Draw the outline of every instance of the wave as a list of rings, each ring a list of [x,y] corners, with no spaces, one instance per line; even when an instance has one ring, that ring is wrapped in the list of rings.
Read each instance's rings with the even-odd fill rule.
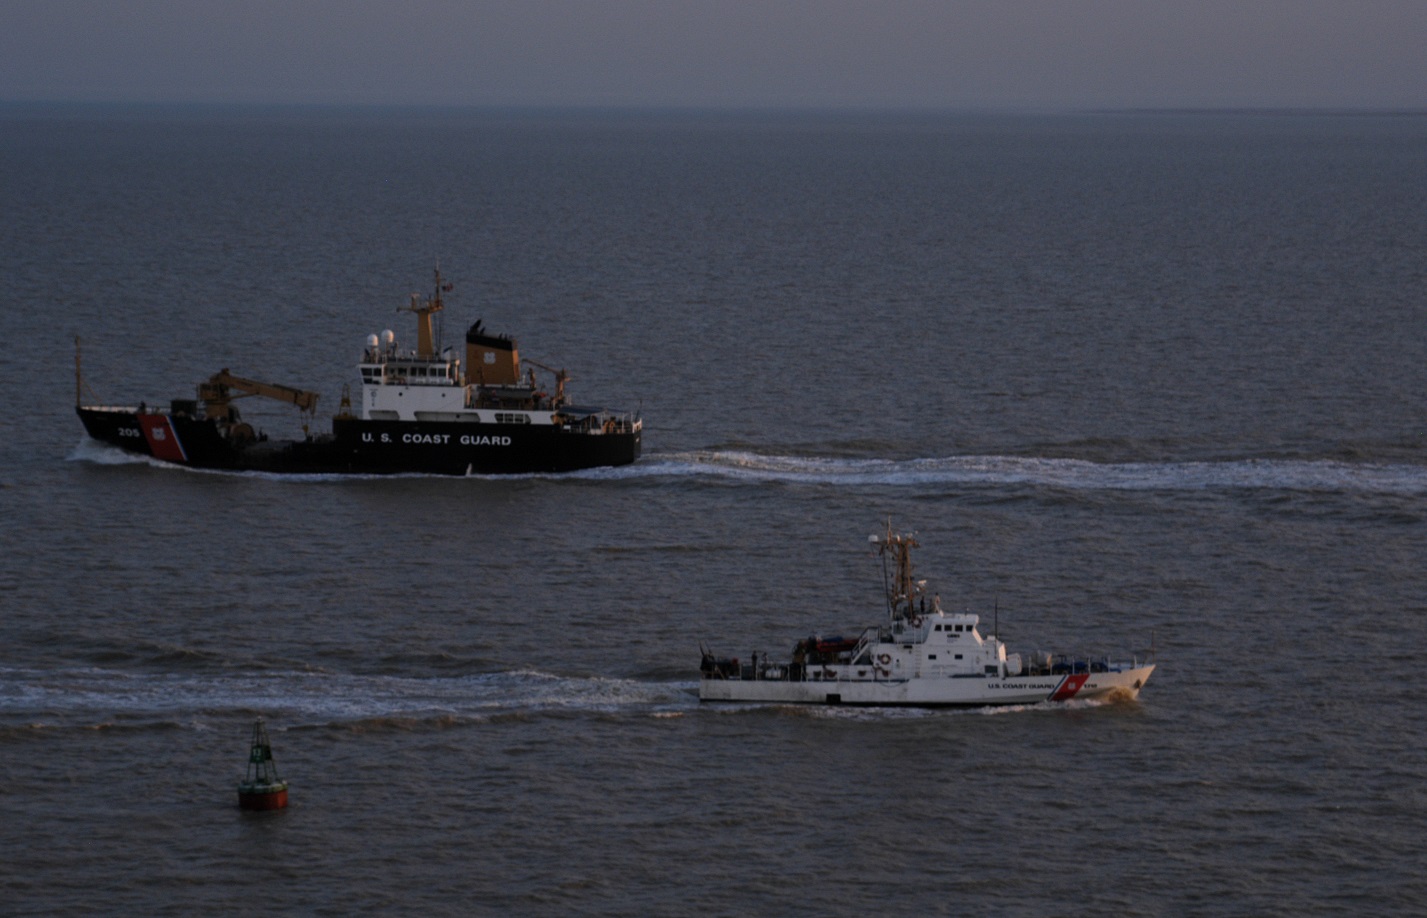
[[[95,722],[182,723],[201,717],[236,713],[261,714],[299,724],[440,722],[486,720],[505,716],[568,712],[602,714],[666,714],[682,712],[697,704],[692,682],[657,683],[610,678],[562,676],[531,670],[451,677],[421,678],[292,671],[217,675],[132,673],[100,668],[44,670],[0,667],[0,717],[11,723],[73,725]]]
[[[1356,463],[1331,460],[1247,459],[1212,461],[1106,463],[1075,459],[1001,456],[959,456],[895,460],[766,455],[743,451],[699,451],[651,457],[632,466],[576,473],[589,478],[623,478],[700,477],[737,481],[852,486],[1027,486],[1100,491],[1176,491],[1263,490],[1402,495],[1427,495],[1427,467],[1401,464]]]
[[[84,437],[74,448],[66,458],[70,461],[83,461],[103,465],[148,464],[158,466],[165,464],[151,458],[126,451],[90,438]]]
[[[261,715],[289,730],[334,727],[365,732],[399,731],[556,716],[679,718],[699,708],[696,682],[685,680],[662,682],[596,677],[561,676],[533,669],[457,677],[424,678],[296,672],[231,675],[141,674],[98,668],[47,670],[0,667],[0,736],[15,731],[62,729],[126,731],[209,729],[214,722]],[[1077,700],[993,708],[943,709],[850,708],[769,704],[717,706],[707,709],[715,715],[766,715],[877,721],[955,715],[995,716],[1013,713],[1099,707],[1115,701]]]
[[[504,481],[527,479],[621,481],[652,479],[693,478],[752,483],[779,483],[865,487],[961,486],[966,487],[1039,487],[1094,491],[1284,491],[1412,496],[1427,494],[1427,466],[1330,460],[1258,458],[1210,461],[1105,463],[1079,459],[1002,456],[956,456],[894,460],[771,455],[738,450],[705,450],[651,455],[632,465],[555,474],[501,475],[469,475],[463,480]],[[230,474],[293,482],[328,482],[406,478],[451,478],[424,474],[398,475],[277,474],[264,472],[225,472],[176,466],[85,439],[68,458],[108,465],[137,464],[209,474]]]

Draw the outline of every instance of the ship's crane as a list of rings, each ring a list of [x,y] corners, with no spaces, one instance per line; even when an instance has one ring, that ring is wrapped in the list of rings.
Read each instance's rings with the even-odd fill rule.
[[[197,386],[198,398],[203,402],[205,417],[229,424],[228,436],[239,439],[252,439],[252,428],[240,422],[237,412],[231,404],[233,399],[253,395],[259,396],[294,405],[306,416],[314,416],[319,394],[282,385],[251,380],[232,374],[225,368]]]
[[[556,394],[551,406],[557,408],[563,405],[566,401],[565,392],[565,386],[571,376],[563,369],[555,369],[526,357],[525,362],[553,374],[556,381]],[[531,376],[531,389],[536,388],[532,371]]]

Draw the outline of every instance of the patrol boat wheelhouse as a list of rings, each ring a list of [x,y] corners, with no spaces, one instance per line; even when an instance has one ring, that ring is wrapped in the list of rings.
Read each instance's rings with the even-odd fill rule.
[[[466,333],[465,363],[437,339],[432,316],[444,309],[442,294],[451,290],[437,270],[434,296],[423,300],[415,293],[403,309],[417,317],[417,345],[413,351],[399,348],[392,330],[369,336],[359,365],[361,402],[355,413],[346,389],[330,433],[313,436],[304,422],[304,439],[269,441],[241,419],[234,400],[252,394],[298,406],[307,421],[315,414],[317,394],[236,376],[225,369],[198,386],[198,399],[174,399],[168,407],[83,405],[84,386],[76,354],[77,411],[90,437],[135,453],[193,467],[285,473],[378,473],[495,474],[557,472],[633,463],[642,449],[642,420],[632,413],[571,403],[566,392],[568,374],[529,360],[523,374],[516,340],[487,332],[479,320]],[[536,367],[553,377],[554,387],[537,383]]]
[[[700,701],[829,704],[876,706],[971,706],[1022,705],[1082,698],[1135,698],[1155,668],[1153,663],[1060,653],[1009,653],[998,637],[981,635],[977,614],[944,612],[936,596],[928,608],[923,581],[914,580],[910,550],[918,545],[913,535],[892,533],[890,522],[884,535],[869,537],[883,559],[887,591],[888,622],[867,627],[854,637],[811,637],[798,641],[789,660],[776,661],[754,652],[750,662],[718,657],[703,648],[699,693]]]

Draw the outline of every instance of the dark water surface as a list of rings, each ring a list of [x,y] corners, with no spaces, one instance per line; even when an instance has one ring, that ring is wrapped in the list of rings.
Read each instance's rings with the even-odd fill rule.
[[[0,232],[7,411],[0,421],[0,892],[6,912],[25,913],[603,914],[1421,914],[1427,907],[1420,850],[1427,827],[1427,690],[1418,675],[1427,641],[1427,117],[1243,114],[885,117],[8,108],[0,111]],[[318,390],[333,409],[368,333],[412,326],[397,310],[438,261],[451,280],[447,340],[476,318],[519,337],[524,355],[571,371],[580,400],[643,408],[646,455],[637,466],[561,477],[288,479],[189,472],[132,461],[85,440],[74,414],[73,335],[83,336],[85,380],[106,401],[179,398],[216,369]],[[961,712],[699,707],[695,680],[700,640],[726,653],[787,652],[798,637],[868,624],[880,610],[880,574],[865,541],[888,517],[921,537],[920,571],[951,607],[973,607],[1014,646],[1156,651],[1160,668],[1137,703]],[[293,805],[277,816],[242,815],[234,804],[252,718],[265,715]],[[274,435],[296,429],[281,405],[244,410]]]

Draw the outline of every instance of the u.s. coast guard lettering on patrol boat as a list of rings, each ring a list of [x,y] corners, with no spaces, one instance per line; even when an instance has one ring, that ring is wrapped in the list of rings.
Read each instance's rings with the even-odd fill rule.
[[[391,473],[488,474],[558,472],[635,462],[642,449],[642,419],[628,412],[573,404],[566,395],[567,374],[527,359],[524,370],[515,340],[487,333],[479,320],[465,334],[465,361],[440,343],[431,317],[444,308],[443,294],[451,289],[437,271],[434,296],[424,300],[414,294],[404,310],[417,317],[417,346],[413,351],[399,348],[392,330],[369,336],[358,369],[361,381],[360,414],[355,414],[345,392],[330,433],[313,435],[303,423],[304,439],[271,440],[240,419],[234,400],[252,394],[298,406],[307,422],[314,416],[318,397],[314,392],[242,378],[224,370],[199,385],[196,399],[175,399],[165,408],[83,404],[84,386],[76,353],[77,412],[91,438],[167,462],[206,468],[292,473]],[[537,381],[538,368],[553,386]]]
[[[1153,663],[1064,653],[1009,653],[997,636],[982,636],[977,614],[944,612],[937,597],[928,606],[924,581],[914,579],[909,551],[918,544],[912,535],[894,534],[889,523],[885,534],[870,538],[884,561],[888,623],[867,627],[854,637],[813,635],[796,643],[790,660],[776,660],[755,652],[747,662],[703,651],[699,695],[702,701],[833,704],[879,706],[967,706],[1020,705],[1085,698],[1136,697],[1155,668]]]

